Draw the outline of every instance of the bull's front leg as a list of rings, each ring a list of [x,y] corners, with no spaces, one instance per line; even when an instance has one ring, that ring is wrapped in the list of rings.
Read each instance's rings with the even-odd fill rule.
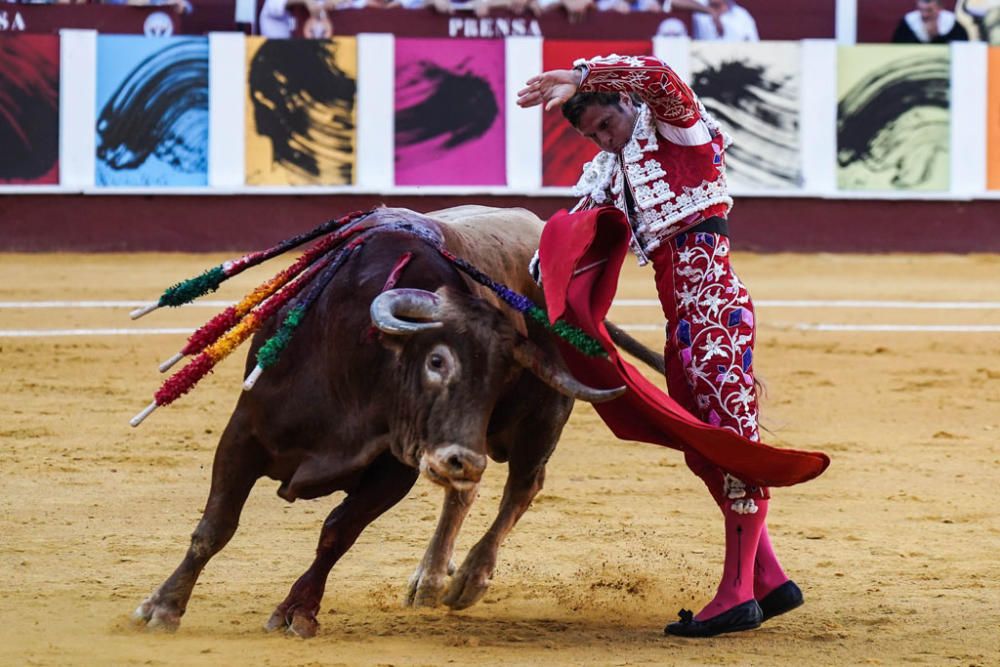
[[[433,607],[438,605],[445,590],[447,577],[453,569],[451,561],[455,540],[459,531],[478,492],[478,485],[462,491],[450,487],[446,492],[442,510],[437,527],[423,558],[409,581],[405,602],[406,606],[421,607]]]
[[[374,520],[397,503],[410,491],[417,477],[419,471],[400,462],[390,454],[384,453],[366,469],[357,489],[348,494],[341,504],[333,510],[323,524],[315,559],[307,571],[295,582],[286,598],[275,610],[265,625],[265,630],[272,631],[284,628],[290,633],[305,638],[315,636],[319,625],[317,618],[329,573],[333,566],[354,543],[364,529]]]
[[[489,530],[470,551],[452,580],[450,588],[442,601],[453,609],[464,609],[474,604],[482,598],[490,584],[496,564],[498,549],[542,487],[545,474],[544,463],[529,473],[520,476],[512,470],[506,483],[498,514]]]
[[[191,538],[190,545],[182,562],[168,578],[148,597],[140,604],[133,614],[133,618],[139,625],[173,631],[178,628],[198,577],[210,559],[226,545],[236,531],[243,506],[254,484],[263,471],[263,454],[257,443],[242,436],[240,427],[231,421],[223,435],[215,456],[210,494],[201,519]]]

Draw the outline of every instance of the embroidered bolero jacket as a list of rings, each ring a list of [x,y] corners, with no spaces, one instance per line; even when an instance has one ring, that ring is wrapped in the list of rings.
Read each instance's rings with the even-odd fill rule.
[[[731,141],[705,109],[694,93],[669,66],[653,56],[610,56],[576,61],[575,66],[584,70],[579,92],[624,92],[638,95],[645,103],[638,106],[638,118],[630,141],[620,154],[601,152],[585,165],[573,193],[582,198],[573,210],[577,211],[611,203],[628,215],[624,188],[631,188],[636,214],[630,218],[634,234],[632,249],[639,257],[640,264],[667,239],[709,217],[726,217],[733,204],[726,185],[724,153]]]

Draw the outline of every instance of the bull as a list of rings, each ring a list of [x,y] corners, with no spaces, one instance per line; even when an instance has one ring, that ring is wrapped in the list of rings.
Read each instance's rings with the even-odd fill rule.
[[[325,518],[313,562],[266,622],[268,631],[282,629],[303,637],[313,636],[328,574],[366,526],[405,497],[421,473],[446,491],[437,528],[407,587],[407,605],[466,608],[483,597],[494,572],[499,546],[543,486],[546,467],[576,398],[592,402],[615,398],[623,389],[588,388],[572,378],[560,362],[551,333],[499,302],[495,295],[462,275],[428,243],[398,229],[401,221],[433,231],[453,253],[538,303],[544,298],[526,270],[541,233],[542,221],[526,210],[464,206],[423,215],[403,209],[382,208],[372,214],[387,231],[373,235],[329,283],[278,363],[264,374],[253,389],[241,395],[217,446],[208,501],[181,564],[135,611],[137,621],[150,627],[178,628],[201,570],[233,537],[244,503],[257,480],[266,476],[281,483],[277,494],[285,500],[312,499],[343,490],[347,497]],[[474,499],[488,459],[510,464],[497,516],[487,533],[473,547],[456,573],[450,566],[455,537]],[[253,352],[276,329],[274,323],[255,335],[246,370],[252,367]],[[394,287],[386,290],[387,279],[405,252],[411,254]]]

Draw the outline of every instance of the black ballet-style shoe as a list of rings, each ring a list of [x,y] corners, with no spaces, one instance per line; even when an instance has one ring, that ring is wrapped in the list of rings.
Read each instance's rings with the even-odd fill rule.
[[[692,611],[682,609],[679,613],[680,621],[668,624],[664,630],[664,634],[685,637],[710,637],[725,633],[742,631],[756,628],[761,625],[763,618],[763,613],[756,600],[751,599],[711,618],[703,621],[695,620]]]
[[[795,609],[803,604],[804,598],[801,590],[793,580],[789,580],[758,601],[763,615],[762,622]]]

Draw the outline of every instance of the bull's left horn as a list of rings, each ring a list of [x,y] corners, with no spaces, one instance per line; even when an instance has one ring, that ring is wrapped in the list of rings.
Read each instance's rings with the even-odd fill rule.
[[[416,289],[392,289],[379,294],[372,302],[370,312],[373,324],[382,331],[391,334],[411,334],[420,331],[442,327],[443,323],[438,320],[441,298],[432,292]],[[416,321],[401,318],[418,318],[429,321]]]
[[[533,343],[527,340],[523,340],[514,347],[514,356],[517,362],[531,371],[548,385],[565,395],[591,403],[601,403],[615,399],[624,394],[627,388],[623,386],[611,389],[599,389],[588,386],[582,383],[565,370],[555,364]]]

